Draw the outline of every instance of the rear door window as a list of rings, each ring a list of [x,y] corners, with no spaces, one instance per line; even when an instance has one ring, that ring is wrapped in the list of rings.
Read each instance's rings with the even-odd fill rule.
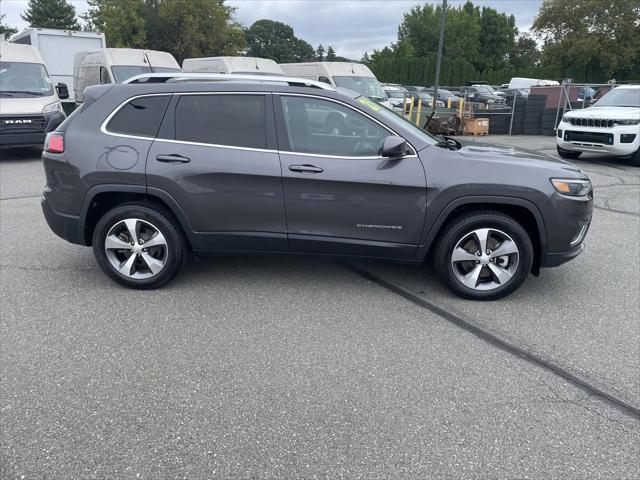
[[[134,136],[140,136],[152,138],[156,136],[170,98],[169,94],[160,96],[150,96],[137,98],[130,101],[118,111],[111,119],[106,127],[109,132],[129,135]]]
[[[182,95],[178,102],[175,111],[175,140],[237,147],[267,149],[266,96],[261,94],[214,94],[212,95]]]

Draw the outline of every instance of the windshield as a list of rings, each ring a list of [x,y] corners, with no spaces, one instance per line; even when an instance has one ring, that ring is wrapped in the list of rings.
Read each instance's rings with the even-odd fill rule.
[[[135,76],[154,72],[158,73],[175,72],[180,72],[180,70],[176,68],[166,67],[153,67],[153,71],[150,66],[115,66],[111,67],[112,73],[114,78],[117,83],[121,83],[130,78]]]
[[[634,88],[625,89],[623,88],[615,88],[598,100],[594,106],[599,107],[640,107],[640,89]]]
[[[404,98],[406,94],[403,92],[399,90],[385,90],[385,92],[389,98]]]
[[[18,97],[41,96],[49,96],[53,94],[53,89],[51,81],[45,68],[42,64],[17,62],[0,62],[0,95],[5,96]]]
[[[345,76],[334,76],[333,79],[337,87],[341,87],[360,93],[360,94],[378,101],[382,101],[387,100],[387,96],[378,81],[373,77]]]
[[[370,110],[382,116],[385,124],[393,130],[408,129],[415,135],[419,137],[429,144],[436,144],[440,142],[440,140],[426,131],[418,127],[413,123],[407,120],[402,116],[387,108],[364,97],[360,97],[356,100],[363,106],[364,111]]]
[[[495,91],[491,86],[485,85],[478,85],[474,87],[480,92],[491,93]]]

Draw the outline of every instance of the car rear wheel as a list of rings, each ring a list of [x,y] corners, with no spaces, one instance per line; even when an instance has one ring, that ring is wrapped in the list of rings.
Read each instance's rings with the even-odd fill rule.
[[[582,152],[578,151],[571,151],[563,149],[559,147],[557,147],[557,152],[560,157],[564,159],[570,159],[574,160],[580,157],[580,156]]]
[[[477,211],[459,217],[446,227],[436,247],[434,263],[435,269],[449,289],[462,297],[477,300],[492,300],[504,297],[517,289],[524,281],[531,270],[533,259],[533,248],[531,240],[522,226],[512,218],[500,212],[494,211]]]
[[[184,263],[187,253],[186,242],[178,228],[171,219],[171,215],[160,208],[139,204],[126,204],[110,210],[98,221],[93,236],[93,249],[96,260],[102,271],[118,283],[130,288],[141,289],[151,289],[161,287],[170,281],[178,272]]]

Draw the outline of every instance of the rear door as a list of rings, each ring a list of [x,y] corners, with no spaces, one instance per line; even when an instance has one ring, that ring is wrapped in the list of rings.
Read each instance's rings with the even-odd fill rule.
[[[246,250],[287,251],[286,227],[280,164],[276,148],[275,131],[270,93],[246,93],[209,92],[193,94],[174,94],[160,131],[149,152],[146,171],[148,187],[163,190],[176,200],[185,214],[193,231],[198,232],[206,250]]]
[[[290,248],[298,252],[409,258],[413,255],[424,225],[426,202],[426,183],[424,169],[416,155],[394,160],[380,157],[379,151],[385,138],[393,133],[371,117],[354,108],[343,103],[310,95],[284,95],[274,95]],[[373,108],[384,108],[372,102]]]

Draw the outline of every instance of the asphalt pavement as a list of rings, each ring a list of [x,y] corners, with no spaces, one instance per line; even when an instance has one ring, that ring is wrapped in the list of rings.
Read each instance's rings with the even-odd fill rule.
[[[621,161],[589,157],[575,162],[594,180],[596,209],[585,252],[574,261],[531,278],[509,298],[487,304],[456,298],[441,286],[430,268],[285,256],[234,256],[192,260],[172,285],[153,292],[130,291],[114,284],[97,269],[90,249],[66,243],[49,231],[38,205],[45,177],[35,152],[0,152],[0,478],[150,478],[430,478],[635,479],[640,471],[640,288],[640,170]],[[496,140],[552,153],[553,139],[539,137],[503,137]]]

